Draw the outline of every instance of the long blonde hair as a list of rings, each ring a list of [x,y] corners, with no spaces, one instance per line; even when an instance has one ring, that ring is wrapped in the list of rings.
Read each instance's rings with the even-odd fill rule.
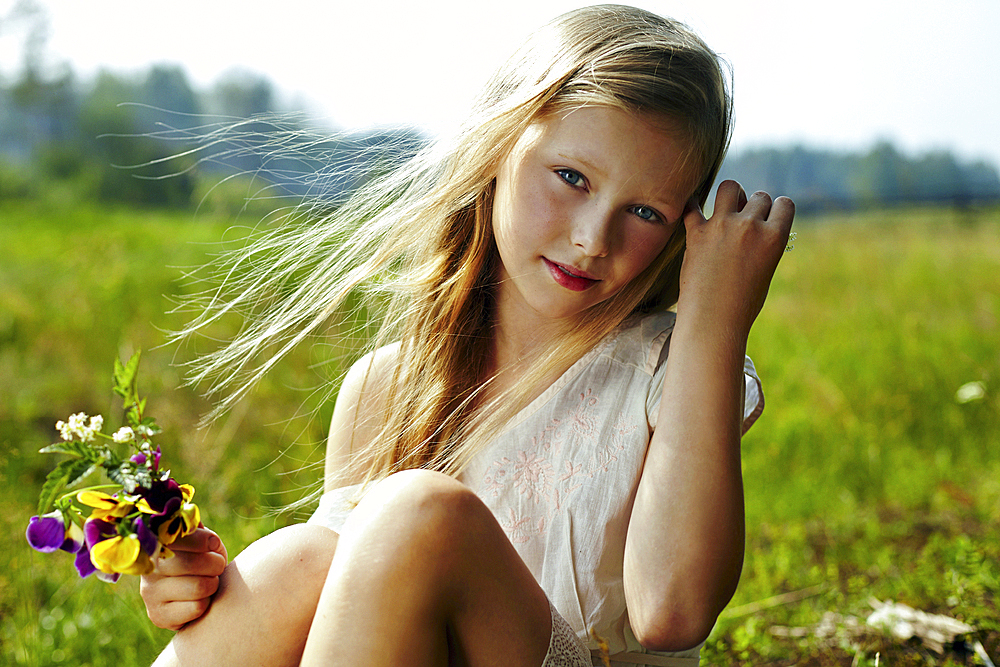
[[[361,187],[345,205],[315,221],[308,206],[290,215],[283,226],[230,257],[226,287],[210,300],[182,335],[191,335],[231,311],[242,311],[247,325],[229,344],[195,362],[192,377],[225,394],[218,407],[224,411],[291,349],[322,330],[337,332],[337,324],[362,302],[375,318],[370,350],[396,341],[400,344],[380,435],[358,456],[373,479],[404,468],[426,467],[457,474],[523,404],[512,390],[483,405],[479,393],[497,369],[491,368],[494,291],[498,260],[492,229],[494,179],[501,164],[525,129],[537,120],[585,106],[608,106],[662,121],[681,131],[692,147],[681,167],[697,175],[694,196],[703,205],[726,153],[731,127],[731,99],[722,61],[684,25],[629,6],[601,5],[568,12],[533,34],[488,83],[457,135],[432,144],[394,171]],[[528,386],[577,359],[635,312],[670,307],[675,303],[684,244],[684,225],[680,225],[660,256],[618,295],[587,310],[567,338],[540,353],[522,386]]]

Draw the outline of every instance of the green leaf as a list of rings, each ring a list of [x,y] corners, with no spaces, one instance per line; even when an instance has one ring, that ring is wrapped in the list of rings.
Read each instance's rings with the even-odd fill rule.
[[[115,392],[124,399],[124,405],[126,409],[137,402],[136,385],[136,377],[141,351],[136,351],[126,363],[122,364],[117,358],[114,364],[114,383],[113,388]]]
[[[87,456],[90,450],[82,443],[74,441],[67,442],[63,441],[54,443],[39,450],[40,453],[56,453],[74,456],[78,458]]]
[[[73,462],[69,460],[62,462],[48,474],[40,492],[38,507],[38,515],[40,516],[48,512],[59,493],[64,487],[69,477],[69,465]]]
[[[99,466],[98,462],[80,459],[63,462],[71,464],[67,468],[67,476],[66,487],[72,487],[88,476]]]
[[[141,423],[137,427],[136,431],[147,438],[161,433],[161,429],[156,423],[155,418],[147,417],[142,419]]]

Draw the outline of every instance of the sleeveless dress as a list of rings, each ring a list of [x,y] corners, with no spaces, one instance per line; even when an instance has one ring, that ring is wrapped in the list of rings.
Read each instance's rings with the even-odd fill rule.
[[[630,320],[592,349],[512,419],[501,434],[459,476],[487,505],[553,605],[553,637],[545,667],[587,664],[574,657],[594,650],[594,664],[599,664],[595,635],[605,642],[613,665],[647,664],[697,667],[700,647],[673,653],[647,653],[633,635],[628,620],[622,575],[628,522],[647,447],[657,419],[669,341],[675,317],[672,312],[658,312]],[[325,493],[310,521],[339,531],[350,511],[349,500],[357,487],[348,487]],[[757,418],[764,406],[759,380],[749,357],[745,362],[744,433]]]

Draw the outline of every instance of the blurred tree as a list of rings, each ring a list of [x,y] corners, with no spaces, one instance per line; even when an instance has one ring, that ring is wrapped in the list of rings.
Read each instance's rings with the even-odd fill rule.
[[[274,89],[270,81],[263,76],[244,70],[230,70],[222,76],[212,91],[212,112],[222,115],[243,119],[272,112],[276,109]]]
[[[143,86],[103,70],[98,75],[80,110],[79,123],[88,155],[94,156],[99,170],[97,194],[101,199],[157,206],[188,206],[196,185],[193,178],[186,170],[186,165],[174,160],[167,160],[171,155],[169,148],[149,134],[150,127],[142,122],[138,110],[143,108],[127,102],[143,101]]]
[[[201,113],[201,105],[197,95],[191,87],[184,69],[178,65],[160,64],[152,67],[147,74],[139,90],[140,98],[142,102],[158,109],[175,114],[187,114],[192,115]]]

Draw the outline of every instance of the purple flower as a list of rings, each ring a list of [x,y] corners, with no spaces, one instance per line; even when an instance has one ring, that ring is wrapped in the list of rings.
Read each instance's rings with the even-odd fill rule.
[[[30,545],[35,549],[43,553],[50,553],[59,549],[76,554],[84,540],[83,532],[77,524],[60,510],[56,510],[40,517],[32,517],[29,521],[29,525],[26,531],[26,537]]]
[[[32,548],[43,553],[50,553],[60,549],[66,541],[67,535],[66,523],[61,511],[57,510],[44,515],[31,517],[26,532],[26,538]]]
[[[142,465],[145,464],[147,459],[146,455],[142,453],[134,454],[129,460],[138,465]]]
[[[93,564],[90,555],[90,551],[85,542],[79,550],[76,555],[74,563],[80,577],[83,578],[87,577],[94,573],[97,569]]]
[[[146,525],[142,517],[136,519],[135,524],[136,534],[139,540],[141,548],[147,555],[152,556],[156,553],[160,545],[157,536]]]
[[[116,524],[99,519],[89,519],[84,523],[85,546],[88,550],[93,549],[94,545],[104,540],[117,536],[118,532]]]
[[[83,530],[85,537],[85,541],[77,555],[75,563],[77,570],[82,578],[96,573],[97,578],[108,583],[115,583],[120,577],[120,572],[106,573],[99,570],[93,562],[90,551],[98,543],[118,536],[117,524],[99,519],[89,519],[85,522]]]
[[[180,485],[172,478],[154,482],[149,489],[140,492],[143,497],[137,505],[139,511],[148,515],[148,528],[155,533],[160,543],[165,546],[172,544],[177,538],[189,534],[196,529],[200,522],[200,511],[194,503],[190,502],[194,494],[194,488],[189,485]]]

